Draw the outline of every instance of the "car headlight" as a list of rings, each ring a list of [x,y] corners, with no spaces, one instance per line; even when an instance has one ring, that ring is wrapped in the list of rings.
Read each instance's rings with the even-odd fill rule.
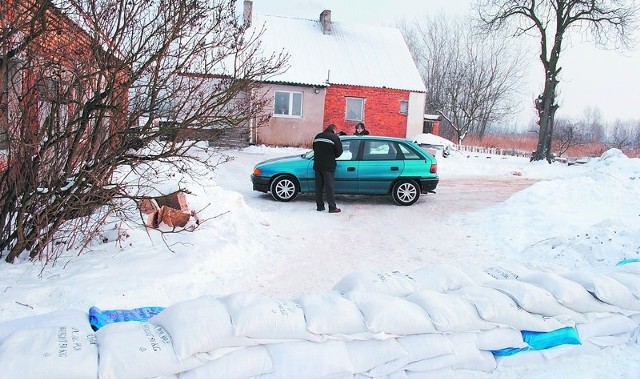
[[[253,175],[258,176],[259,176],[263,173],[262,172],[259,168],[255,167],[253,170]]]

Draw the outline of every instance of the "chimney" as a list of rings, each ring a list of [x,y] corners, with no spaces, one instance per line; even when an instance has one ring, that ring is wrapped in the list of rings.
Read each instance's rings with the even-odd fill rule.
[[[249,0],[245,0],[244,3],[243,16],[243,20],[244,24],[246,27],[250,27],[252,22],[252,9],[253,1]]]
[[[329,10],[324,10],[320,15],[320,23],[324,34],[331,34],[331,11]]]

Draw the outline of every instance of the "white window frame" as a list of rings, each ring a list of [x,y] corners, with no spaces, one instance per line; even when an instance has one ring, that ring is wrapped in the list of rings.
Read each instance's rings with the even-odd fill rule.
[[[400,102],[400,106],[399,113],[405,115],[409,114],[408,113],[409,107],[409,102],[406,100],[401,100]]]
[[[360,121],[360,122],[364,120],[364,98],[356,97],[346,97],[345,110],[345,120],[352,121]],[[360,104],[354,104],[355,106],[359,105],[359,117],[358,119],[358,115],[351,116],[349,111],[350,107],[350,101],[351,103],[355,102],[356,101],[360,102]]]
[[[302,118],[303,114],[303,107],[304,97],[302,92],[293,91],[276,90],[274,93],[273,116],[279,117],[283,117]],[[276,105],[276,99],[279,94],[286,94],[288,98],[288,108],[285,113],[277,112]],[[299,109],[297,109],[299,114],[295,114],[294,109],[295,102],[294,99],[296,94],[299,95],[300,100],[299,105]]]

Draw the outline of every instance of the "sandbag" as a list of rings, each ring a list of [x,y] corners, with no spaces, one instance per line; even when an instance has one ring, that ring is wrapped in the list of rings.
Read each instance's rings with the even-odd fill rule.
[[[353,365],[349,359],[345,341],[329,341],[322,343],[317,343],[306,341],[277,343],[265,345],[273,362],[273,369],[271,373],[260,375],[260,379],[286,379],[297,378],[301,379],[330,378],[351,378],[353,374]]]
[[[162,327],[146,322],[117,322],[108,324],[98,330],[96,334],[99,350],[100,363],[99,368],[100,379],[136,379],[175,374],[193,369],[205,363],[194,356],[182,359],[176,355],[169,335]]]
[[[241,292],[218,299],[225,304],[230,314],[235,335],[247,337],[259,340],[258,342],[273,342],[287,340],[297,340],[322,341],[321,337],[308,331],[303,310],[299,304],[289,300],[274,299],[265,295],[245,292]]]
[[[371,333],[385,333],[393,335],[406,335],[426,333],[435,333],[436,329],[429,316],[425,310],[418,305],[403,298],[376,293],[353,291],[344,294],[345,298],[353,302],[358,308],[365,318],[367,327]]]
[[[93,306],[89,310],[89,315],[90,323],[94,331],[97,330],[107,324],[115,322],[136,321],[144,322],[161,312],[165,307],[143,307],[127,309],[103,310],[97,307]]]
[[[293,300],[302,307],[305,317],[307,328],[310,332],[320,335],[350,335],[368,332],[364,317],[356,305],[352,302],[346,299],[337,290],[325,293],[311,294],[300,295]]]
[[[168,307],[163,311],[149,320],[150,323],[160,326],[169,333],[175,352],[179,358],[186,358],[199,352],[207,352],[226,347],[234,347],[255,345],[256,342],[246,337],[235,336],[229,313],[225,305],[212,296],[202,296],[202,297],[177,303]]]
[[[515,263],[506,263],[499,266],[486,267],[484,271],[492,277],[499,280],[510,279],[517,279],[521,276],[534,272],[533,270],[521,264]]]
[[[468,286],[451,293],[464,298],[474,306],[477,312],[483,320],[521,330],[550,331],[566,326],[555,319],[545,318],[539,315],[532,314],[518,307],[514,300],[505,294],[497,290],[491,288],[480,286]]]
[[[409,356],[409,353],[403,349],[396,339],[379,340],[351,341],[345,343],[353,369],[354,373],[363,373],[388,362]]]
[[[94,333],[88,326],[81,329],[75,326],[54,326],[39,328],[27,328],[14,331],[3,339],[0,344],[0,378],[10,378],[85,379],[95,379],[98,374],[98,350]]]
[[[617,306],[625,310],[640,311],[640,301],[630,292],[628,288],[617,281],[605,275],[592,272],[582,271],[577,270],[561,274],[564,277],[582,285],[587,291],[591,293],[600,300],[606,303]]]
[[[499,327],[494,329],[472,333],[476,339],[476,346],[481,350],[491,351],[509,348],[521,348],[527,346],[523,339],[521,331],[510,327]]]
[[[420,290],[407,297],[408,300],[417,304],[426,311],[438,331],[451,333],[468,332],[493,329],[496,325],[481,318],[473,305],[463,297],[455,295],[452,293],[444,294],[431,290]]]
[[[581,314],[558,303],[555,297],[548,291],[533,284],[512,279],[498,280],[485,283],[484,286],[498,290],[507,295],[517,303],[517,305],[530,313],[548,317],[555,317],[560,321],[569,320],[573,322],[585,322],[586,318]]]
[[[0,322],[0,341],[4,340],[8,336],[14,332],[26,329],[40,329],[49,327],[68,326],[74,327],[83,330],[90,330],[89,317],[87,312],[74,309],[63,310],[51,312],[39,315],[25,317],[8,321]]]
[[[224,355],[214,360],[192,370],[187,371],[180,374],[180,379],[242,379],[249,378],[263,374],[270,373],[273,369],[273,363],[265,345],[244,347]]]
[[[627,316],[620,314],[611,314],[610,316],[598,318],[588,323],[577,324],[576,326],[578,333],[582,340],[589,340],[595,337],[616,335],[618,334],[631,332],[639,327],[637,323]]]
[[[636,275],[631,273],[625,272],[613,272],[608,274],[608,276],[626,286],[629,291],[637,298],[635,299],[640,299],[640,275]]]
[[[414,279],[421,289],[428,289],[443,293],[460,288],[464,286],[475,284],[469,276],[461,270],[453,266],[444,264],[432,264],[411,272],[409,276]]]
[[[618,310],[619,308],[615,306],[601,302],[591,294],[581,285],[574,281],[554,273],[549,272],[545,273],[530,273],[519,277],[518,280],[536,285],[549,291],[556,299],[561,304],[568,308],[580,313],[595,312],[609,312]]]
[[[392,296],[405,297],[420,287],[414,279],[404,273],[396,271],[383,273],[367,271],[355,272],[347,275],[340,280],[332,289],[344,293],[355,291],[366,292],[372,292]]]
[[[471,334],[462,334],[452,334],[447,336],[453,349],[453,354],[448,354],[411,363],[405,367],[406,371],[428,372],[439,369],[448,368],[456,370],[470,370],[486,372],[491,372],[498,366],[492,353],[488,351],[482,351],[477,348],[475,338]]]
[[[398,343],[408,355],[396,359],[375,367],[368,372],[369,377],[384,377],[400,371],[409,364],[414,362],[449,354],[453,354],[453,348],[449,339],[443,334],[419,334],[409,336],[396,338]]]

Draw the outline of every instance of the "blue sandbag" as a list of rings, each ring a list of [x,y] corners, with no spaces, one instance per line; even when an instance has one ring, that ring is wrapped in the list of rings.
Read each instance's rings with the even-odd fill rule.
[[[617,266],[622,266],[631,263],[636,263],[640,262],[640,258],[630,258],[619,261],[616,265]]]
[[[130,309],[108,310],[102,310],[94,306],[89,309],[89,317],[91,326],[95,332],[96,331],[108,323],[119,322],[132,321],[145,322],[166,308],[162,307],[145,307]]]
[[[491,352],[496,356],[508,356],[513,355],[522,351],[535,350],[542,350],[566,344],[580,345],[581,343],[579,336],[576,329],[572,327],[563,328],[548,332],[521,331],[524,342],[528,344],[528,347],[518,348],[509,348],[493,351]]]

